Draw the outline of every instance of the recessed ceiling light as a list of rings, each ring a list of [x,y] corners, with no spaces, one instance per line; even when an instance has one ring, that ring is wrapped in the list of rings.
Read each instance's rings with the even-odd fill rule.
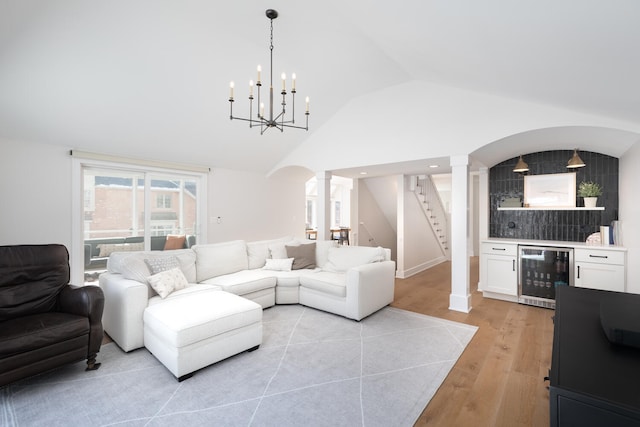
[[[437,168],[440,166],[436,164],[431,164],[433,165],[429,165],[429,168]]]
[[[366,171],[362,171],[361,170],[360,175],[367,175],[367,172]]]

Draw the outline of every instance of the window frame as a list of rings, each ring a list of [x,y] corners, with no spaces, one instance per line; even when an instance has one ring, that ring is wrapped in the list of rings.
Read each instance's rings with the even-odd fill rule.
[[[124,162],[79,157],[72,157],[72,212],[71,216],[72,226],[72,242],[70,250],[71,282],[78,285],[84,284],[84,214],[85,200],[83,168],[90,168],[139,173],[143,175],[145,183],[144,206],[151,206],[152,179],[156,179],[160,176],[167,175],[197,181],[196,213],[197,217],[197,223],[195,229],[196,241],[205,244],[207,239],[207,210],[208,202],[207,197],[208,193],[207,188],[208,176],[207,172],[185,170],[181,168],[157,167],[146,164],[142,160],[139,164],[128,160]],[[151,231],[151,209],[145,209],[145,230]],[[145,251],[150,249],[149,238],[145,240]]]

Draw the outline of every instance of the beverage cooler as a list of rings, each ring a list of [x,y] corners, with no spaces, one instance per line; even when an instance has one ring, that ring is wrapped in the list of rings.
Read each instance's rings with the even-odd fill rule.
[[[573,286],[573,248],[566,248],[518,245],[519,276],[518,281],[518,302],[520,303],[555,309],[555,290],[560,286]]]

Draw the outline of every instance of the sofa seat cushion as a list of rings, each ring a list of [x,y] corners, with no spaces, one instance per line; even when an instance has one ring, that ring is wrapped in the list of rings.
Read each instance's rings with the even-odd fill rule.
[[[219,286],[203,284],[189,284],[186,288],[173,292],[166,297],[166,299],[179,298],[183,296],[187,296],[193,293],[199,292],[203,292],[218,291],[223,290]],[[165,300],[158,295],[149,298],[148,305],[152,305],[161,302]]]
[[[244,270],[229,274],[212,278],[204,281],[203,284],[216,285],[222,288],[222,290],[238,295],[242,295],[271,288],[275,288],[276,284],[276,277],[273,271],[263,270],[259,269],[257,270]]]
[[[297,270],[288,272],[281,271],[273,272],[276,278],[278,287],[296,287],[300,286],[300,277],[304,275],[312,275],[320,271],[318,268],[314,270],[306,269]]]
[[[39,349],[74,338],[89,334],[90,330],[89,318],[65,313],[50,312],[11,319],[0,323],[0,357],[6,357]]]
[[[148,330],[170,347],[181,348],[200,341],[262,321],[262,307],[257,303],[230,293],[222,291],[211,291],[194,293],[178,298],[168,298],[145,309],[144,316],[144,328]]]
[[[346,297],[346,274],[321,271],[311,274],[300,275],[300,286],[339,297]]]

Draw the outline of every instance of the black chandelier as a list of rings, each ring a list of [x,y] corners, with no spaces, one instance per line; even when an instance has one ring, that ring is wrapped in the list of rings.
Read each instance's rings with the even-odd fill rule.
[[[270,43],[270,75],[269,98],[269,107],[268,116],[265,118],[265,105],[261,101],[260,90],[262,85],[261,80],[261,65],[257,66],[257,80],[255,84],[257,87],[257,101],[259,108],[255,118],[253,118],[253,90],[254,82],[250,79],[249,86],[249,118],[238,117],[233,115],[234,91],[234,82],[230,82],[230,120],[236,119],[249,122],[249,128],[260,126],[261,131],[261,135],[269,128],[276,128],[283,132],[285,127],[308,130],[309,104],[309,97],[306,97],[306,108],[305,113],[306,119],[306,123],[304,127],[295,125],[295,98],[296,90],[295,85],[296,77],[295,73],[291,75],[292,80],[291,87],[292,103],[291,116],[291,120],[285,120],[286,94],[286,74],[282,72],[282,92],[281,112],[274,117],[273,63],[273,20],[278,17],[278,12],[272,9],[268,9],[265,14],[270,20],[270,30],[271,34]]]

